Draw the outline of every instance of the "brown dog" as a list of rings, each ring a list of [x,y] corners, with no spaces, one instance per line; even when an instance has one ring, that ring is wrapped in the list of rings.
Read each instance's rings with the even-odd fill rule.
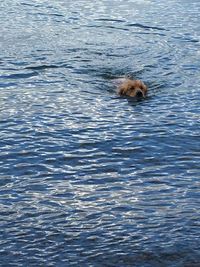
[[[137,97],[145,97],[147,94],[147,87],[142,81],[138,80],[134,80],[127,78],[120,78],[122,79],[117,79],[117,84],[116,82],[117,88],[117,93],[122,96]]]

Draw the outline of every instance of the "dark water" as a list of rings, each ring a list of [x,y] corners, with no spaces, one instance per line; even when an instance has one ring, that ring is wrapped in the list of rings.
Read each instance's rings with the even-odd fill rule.
[[[123,267],[127,266],[148,267],[195,267],[200,266],[200,97],[200,2],[196,0],[128,0],[124,1],[110,0],[93,1],[51,0],[1,0],[0,7],[1,48],[0,65],[1,70],[0,93],[0,150],[0,266],[104,266]],[[149,87],[149,97],[142,101],[131,101],[117,96],[113,91],[111,79],[128,74],[146,82]]]

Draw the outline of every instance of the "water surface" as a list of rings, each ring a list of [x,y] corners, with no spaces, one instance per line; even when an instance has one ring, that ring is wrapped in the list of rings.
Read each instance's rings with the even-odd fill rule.
[[[200,123],[200,78],[199,73],[200,63],[200,1],[178,0],[160,1],[156,0],[98,1],[52,1],[2,0],[0,4],[1,47],[0,62],[1,75],[0,86],[0,150],[0,266],[115,266],[158,267],[162,266],[185,267],[200,267],[200,195],[199,191],[200,181],[200,139],[199,135]],[[113,90],[112,79],[126,74],[144,81],[149,85],[149,97],[142,101],[132,101],[117,96]]]

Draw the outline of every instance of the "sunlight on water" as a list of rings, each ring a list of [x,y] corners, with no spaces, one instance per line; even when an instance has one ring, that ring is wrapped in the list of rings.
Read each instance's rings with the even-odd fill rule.
[[[1,266],[133,266],[142,267],[178,266],[198,267],[200,261],[199,242],[199,187],[200,141],[199,64],[200,60],[199,45],[199,13],[200,5],[198,1],[187,1],[171,0],[166,2],[154,0],[102,1],[17,1],[3,0],[0,4],[1,23],[0,96],[1,109],[0,120],[1,139],[0,168],[0,210],[1,221],[0,258]],[[127,75],[133,78],[142,79],[149,87],[148,98],[139,101],[120,97],[116,94],[113,79]]]

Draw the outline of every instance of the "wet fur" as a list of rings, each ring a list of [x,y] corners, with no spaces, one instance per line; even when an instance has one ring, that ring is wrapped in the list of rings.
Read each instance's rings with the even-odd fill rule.
[[[123,78],[125,79],[119,79],[117,87],[117,91],[119,95],[123,96],[136,97],[145,97],[147,94],[147,90],[148,90],[146,85],[140,80],[134,80],[127,78]]]

